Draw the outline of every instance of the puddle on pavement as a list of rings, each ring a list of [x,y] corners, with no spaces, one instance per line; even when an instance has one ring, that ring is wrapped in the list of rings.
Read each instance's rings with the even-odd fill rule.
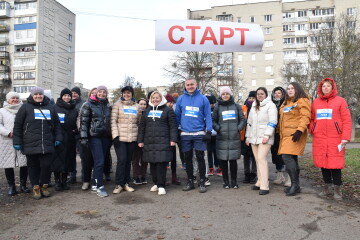
[[[126,194],[120,194],[119,197],[116,198],[115,201],[116,204],[121,204],[134,205],[148,203],[154,203],[154,200],[150,198],[147,198],[140,194],[128,194],[124,193]]]
[[[61,222],[53,226],[53,229],[58,230],[73,230],[77,229],[81,227],[81,225],[69,223],[65,223]]]

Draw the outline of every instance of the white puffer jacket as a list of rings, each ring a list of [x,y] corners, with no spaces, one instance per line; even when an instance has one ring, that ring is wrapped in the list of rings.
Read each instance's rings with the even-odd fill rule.
[[[20,151],[16,151],[13,147],[13,139],[8,137],[9,133],[13,131],[15,116],[16,115],[1,107],[0,112],[0,164],[0,168],[10,168],[26,166],[27,164],[26,156],[20,153]],[[5,102],[4,105],[9,104]]]
[[[268,144],[273,145],[274,141],[274,134],[277,124],[278,112],[275,104],[272,102],[270,97],[269,97],[260,102],[260,107],[258,111],[256,109],[256,100],[253,104],[248,117],[247,123],[246,136],[246,140],[253,144],[261,144],[264,137],[269,138]]]

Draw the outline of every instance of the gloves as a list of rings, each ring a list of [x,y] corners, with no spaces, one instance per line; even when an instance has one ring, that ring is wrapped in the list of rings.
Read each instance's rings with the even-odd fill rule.
[[[21,145],[13,145],[14,149],[19,151],[23,150],[23,146]]]
[[[293,142],[295,142],[299,141],[302,134],[302,132],[298,130],[296,130],[296,132],[290,136],[293,136],[292,139]]]
[[[113,143],[114,147],[118,148],[120,146],[120,142],[119,137],[117,137],[113,139]]]
[[[61,145],[63,143],[60,141],[55,141],[54,146],[57,147]]]
[[[211,141],[211,131],[210,131],[206,132],[206,133],[203,138],[203,142],[204,141],[208,142]]]
[[[87,147],[88,143],[88,139],[86,138],[84,138],[80,140],[81,145]]]

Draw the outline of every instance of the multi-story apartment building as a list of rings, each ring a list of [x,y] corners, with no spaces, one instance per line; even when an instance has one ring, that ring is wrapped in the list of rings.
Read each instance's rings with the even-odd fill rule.
[[[30,90],[33,86],[39,86],[51,90],[54,97],[59,95],[61,90],[66,87],[72,88],[74,82],[75,34],[75,14],[54,0],[10,0],[8,1],[0,1],[0,83],[3,87],[9,87],[27,97]]]
[[[307,62],[308,53],[312,40],[311,33],[324,26],[333,27],[334,21],[329,21],[330,17],[340,16],[341,14],[356,15],[360,8],[360,0],[272,0],[260,2],[221,6],[215,6],[210,9],[193,11],[188,10],[188,19],[201,20],[227,21],[243,23],[253,23],[261,25],[264,33],[264,44],[262,52],[245,53],[237,52],[232,53],[233,74],[242,80],[243,91],[240,95],[244,94],[261,86],[265,86],[270,90],[279,85],[283,85],[283,81],[281,72],[285,62],[294,60]]]

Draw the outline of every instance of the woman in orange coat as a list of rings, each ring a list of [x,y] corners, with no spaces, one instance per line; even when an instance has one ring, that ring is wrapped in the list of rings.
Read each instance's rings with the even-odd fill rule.
[[[334,80],[330,78],[325,78],[318,84],[318,98],[314,101],[312,105],[311,120],[309,130],[313,137],[313,158],[315,166],[321,168],[324,181],[326,185],[322,192],[319,193],[320,196],[334,195],[334,199],[338,200],[342,200],[341,187],[342,183],[341,176],[341,171],[344,167],[345,163],[344,154],[345,156],[345,146],[351,137],[352,125],[351,116],[346,102],[344,98],[337,96],[337,88]],[[334,194],[332,189],[332,184],[334,184]]]
[[[298,163],[298,156],[303,155],[307,137],[307,128],[310,121],[311,110],[310,107],[310,102],[309,98],[299,83],[293,82],[288,85],[286,99],[280,109],[280,124],[279,128],[280,132],[280,145],[278,154],[281,154],[291,181],[291,186],[285,190],[287,196],[293,196],[300,192],[299,179],[299,175],[300,171]]]

